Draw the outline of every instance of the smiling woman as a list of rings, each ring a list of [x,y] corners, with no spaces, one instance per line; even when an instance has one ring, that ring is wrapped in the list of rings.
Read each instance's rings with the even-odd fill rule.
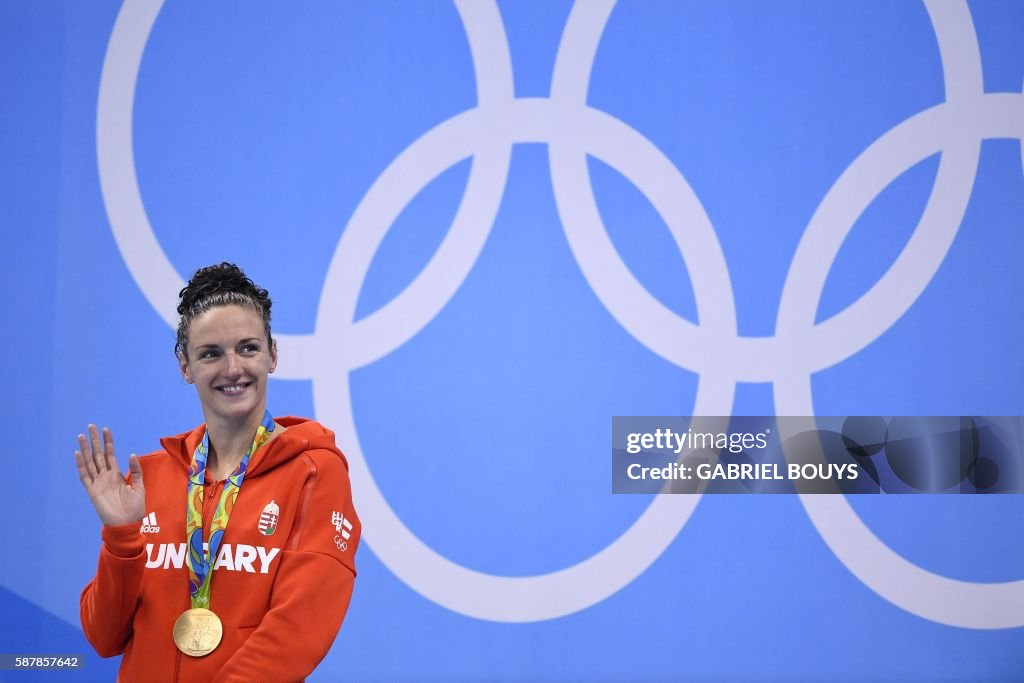
[[[111,429],[89,426],[88,435],[79,435],[75,457],[81,480],[103,524],[98,573],[81,594],[81,621],[86,636],[102,657],[124,653],[119,680],[174,681],[297,681],[309,674],[330,649],[347,610],[355,577],[354,556],[362,529],[352,504],[347,462],[335,444],[333,433],[316,422],[300,418],[274,418],[267,409],[267,382],[277,363],[277,348],[270,329],[271,298],[233,264],[223,263],[198,270],[180,295],[176,351],[183,379],[196,387],[206,423],[191,431],[161,440],[162,450],[140,458],[130,455],[127,478],[118,469]]]
[[[275,370],[277,359],[276,346],[264,331],[264,325],[259,313],[250,306],[227,304],[208,310],[190,322],[188,340],[178,353],[181,372],[186,381],[196,386],[214,448],[207,466],[222,478],[232,471],[239,460],[250,435],[255,432],[266,407],[266,386],[269,374]],[[229,437],[237,440],[233,448],[224,443]]]

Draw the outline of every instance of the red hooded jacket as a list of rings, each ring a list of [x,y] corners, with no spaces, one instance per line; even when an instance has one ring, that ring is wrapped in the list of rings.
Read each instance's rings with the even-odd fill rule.
[[[140,525],[104,526],[97,575],[82,591],[80,609],[84,633],[97,652],[106,658],[124,652],[118,681],[155,683],[164,681],[269,682],[301,681],[317,666],[334,642],[349,604],[355,576],[354,558],[362,528],[352,504],[347,462],[335,445],[334,434],[316,422],[288,417],[275,420],[288,429],[256,451],[252,456],[213,568],[210,609],[220,617],[225,631],[220,645],[211,654],[196,658],[178,652],[172,637],[175,620],[191,606],[185,552],[187,473],[195,449],[204,434],[205,424],[188,433],[160,440],[165,450],[140,458],[146,492],[146,516]],[[205,485],[203,508],[204,539],[209,539],[209,527],[224,481]]]

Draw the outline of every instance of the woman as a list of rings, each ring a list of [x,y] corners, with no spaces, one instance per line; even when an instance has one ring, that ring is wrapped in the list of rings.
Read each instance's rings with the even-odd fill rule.
[[[339,629],[349,603],[355,575],[354,557],[361,527],[352,505],[346,460],[335,445],[333,433],[312,420],[272,417],[266,407],[267,382],[278,361],[270,326],[271,300],[233,264],[224,263],[198,270],[180,294],[176,350],[183,379],[196,387],[206,423],[189,432],[160,440],[164,449],[143,457],[129,456],[129,477],[120,475],[111,431],[90,425],[88,436],[79,434],[75,457],[81,480],[103,524],[98,573],[81,594],[81,621],[86,637],[102,657],[124,653],[119,681],[299,681],[309,674],[326,654]]]

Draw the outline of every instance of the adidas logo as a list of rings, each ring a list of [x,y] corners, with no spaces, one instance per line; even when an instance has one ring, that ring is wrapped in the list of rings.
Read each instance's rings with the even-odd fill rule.
[[[155,512],[152,512],[144,518],[140,527],[140,533],[156,533],[160,532],[160,528],[157,524],[157,520]]]
[[[352,523],[339,512],[332,512],[332,523],[335,529],[340,533],[343,540],[348,540],[350,537],[350,532],[352,529]]]

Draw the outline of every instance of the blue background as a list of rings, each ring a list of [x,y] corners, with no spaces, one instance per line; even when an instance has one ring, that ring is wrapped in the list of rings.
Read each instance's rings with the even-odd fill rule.
[[[552,191],[547,146],[516,144],[500,210],[480,257],[452,300],[426,328],[394,352],[352,373],[353,404],[363,450],[379,487],[404,524],[439,554],[475,570],[518,577],[554,571],[598,552],[628,528],[651,499],[609,493],[610,416],[689,414],[699,377],[656,356],[618,325],[587,285],[564,237]],[[0,673],[3,680],[111,680],[117,665],[93,655],[78,626],[78,593],[94,573],[100,527],[72,465],[73,440],[89,421],[113,427],[122,459],[203,421],[193,390],[179,381],[171,331],[138,289],[112,236],[97,173],[96,116],[100,72],[120,3],[37,1],[0,4],[0,201],[4,239],[4,385],[0,406],[7,443],[2,528],[6,549],[0,571],[0,650],[89,653],[86,674]],[[355,207],[391,161],[427,130],[476,104],[473,63],[458,12],[447,2],[310,2],[170,2],[161,10],[146,47],[136,90],[133,130],[138,181],[150,223],[179,275],[224,259],[237,262],[274,295],[275,332],[311,334],[331,255]],[[830,553],[794,496],[708,496],[667,551],[640,577],[603,602],[559,619],[519,625],[459,616],[408,588],[363,543],[353,604],[335,646],[311,680],[1019,680],[1024,674],[1021,629],[975,630],[940,625],[899,609],[864,586]],[[922,3],[810,2],[633,2],[614,8],[597,52],[587,102],[643,133],[685,174],[708,213],[728,261],[741,335],[771,336],[785,277],[803,230],[825,193],[862,150],[898,123],[945,98],[936,37]],[[1022,414],[1024,191],[1020,140],[986,140],[967,213],[942,267],[910,310],[867,348],[813,377],[816,414]],[[898,553],[933,572],[980,583],[1024,579],[1024,503],[1019,496],[871,496],[851,501],[868,526]],[[888,269],[916,227],[938,167],[937,153],[900,176],[863,213],[830,272],[817,318],[826,319],[855,301]],[[620,255],[643,285],[679,316],[698,322],[687,270],[657,212],[620,172],[592,158],[589,171],[601,214]],[[360,319],[393,299],[428,262],[455,214],[472,162],[465,159],[431,182],[401,214],[375,256],[356,308]],[[546,97],[570,2],[501,2],[518,97]],[[1024,3],[971,2],[988,92],[1020,92],[1024,75]],[[272,381],[269,402],[274,413],[315,415],[310,380]],[[733,413],[774,414],[771,384],[739,384]]]

